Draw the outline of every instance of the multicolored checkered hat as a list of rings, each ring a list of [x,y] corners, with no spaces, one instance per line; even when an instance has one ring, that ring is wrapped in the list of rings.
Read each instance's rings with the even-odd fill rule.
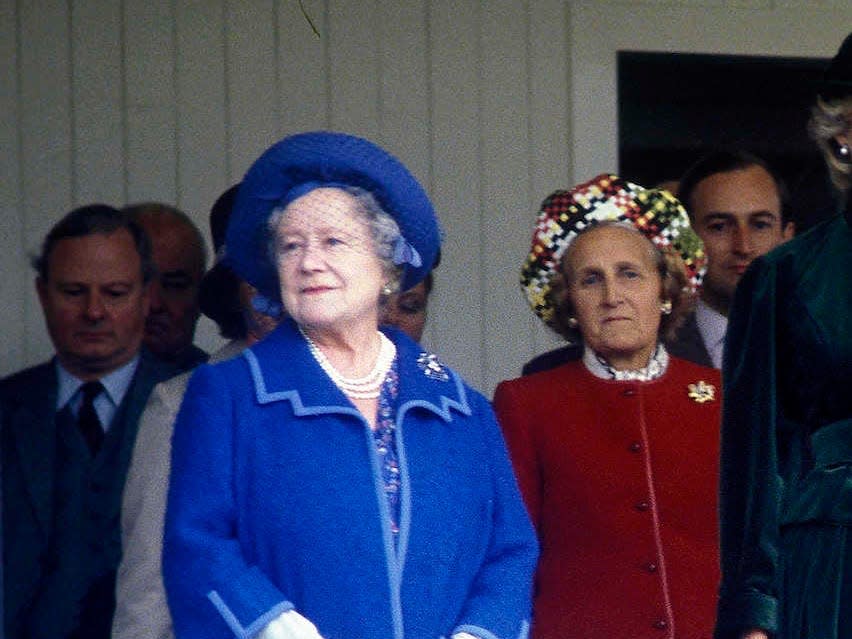
[[[679,201],[667,190],[647,189],[610,174],[602,174],[569,190],[557,190],[545,199],[541,206],[532,240],[532,248],[521,270],[521,287],[533,311],[549,325],[553,325],[555,309],[550,294],[552,279],[566,249],[577,235],[586,228],[607,220],[630,223],[646,236],[662,251],[674,250],[679,254],[686,268],[687,281],[694,292],[699,286],[705,270],[705,258],[702,241],[690,226],[688,215]]]

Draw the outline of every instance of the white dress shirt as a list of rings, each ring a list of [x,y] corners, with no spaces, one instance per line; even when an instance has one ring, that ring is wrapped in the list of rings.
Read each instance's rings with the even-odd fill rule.
[[[94,400],[94,407],[103,429],[107,431],[130,385],[139,362],[139,354],[126,364],[99,379],[104,388],[105,392],[100,393]],[[70,373],[56,359],[56,364],[58,379],[58,387],[56,409],[57,413],[69,404],[73,415],[77,416],[82,400],[81,388],[84,382]]]
[[[727,317],[715,310],[699,299],[696,305],[695,312],[697,327],[715,368],[721,370],[724,346],[724,342],[728,321]]]

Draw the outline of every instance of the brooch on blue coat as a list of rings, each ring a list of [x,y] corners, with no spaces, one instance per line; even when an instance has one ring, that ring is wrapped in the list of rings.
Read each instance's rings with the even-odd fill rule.
[[[715,386],[700,379],[697,383],[688,385],[688,397],[698,403],[703,403],[715,400]]]
[[[442,364],[434,354],[422,352],[418,357],[417,364],[428,378],[445,382],[449,380],[449,375],[446,366]]]

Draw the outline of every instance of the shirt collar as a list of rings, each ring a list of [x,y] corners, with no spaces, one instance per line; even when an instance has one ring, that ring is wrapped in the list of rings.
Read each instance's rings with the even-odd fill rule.
[[[138,365],[140,356],[138,354],[122,366],[99,379],[103,385],[107,395],[114,406],[119,406],[129,387]],[[58,380],[58,387],[56,409],[58,411],[65,407],[78,391],[84,382],[66,370],[56,358],[55,362]]]
[[[703,300],[699,299],[696,304],[695,313],[696,324],[706,347],[717,367],[721,362],[716,363],[716,358],[721,359],[721,353],[727,328],[728,318],[706,304]]]

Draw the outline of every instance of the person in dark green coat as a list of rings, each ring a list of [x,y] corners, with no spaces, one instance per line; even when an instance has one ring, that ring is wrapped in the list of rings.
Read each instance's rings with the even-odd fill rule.
[[[847,385],[852,379],[852,196],[852,37],[850,33],[830,65],[811,120],[811,132],[821,147],[843,204],[841,213],[755,261],[738,286],[729,323],[723,369],[725,404],[723,411],[720,497],[722,574],[716,631],[716,639],[852,639],[852,393]]]

